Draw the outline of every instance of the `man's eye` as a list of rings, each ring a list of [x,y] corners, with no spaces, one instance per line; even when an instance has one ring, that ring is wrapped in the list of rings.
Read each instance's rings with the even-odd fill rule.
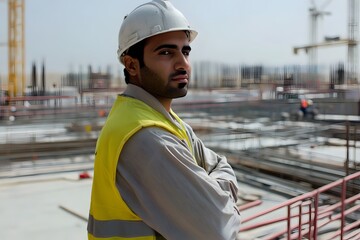
[[[160,55],[169,55],[170,53],[170,51],[166,50],[162,51],[161,50]]]
[[[183,51],[183,53],[185,56],[189,56],[190,55],[190,51]]]

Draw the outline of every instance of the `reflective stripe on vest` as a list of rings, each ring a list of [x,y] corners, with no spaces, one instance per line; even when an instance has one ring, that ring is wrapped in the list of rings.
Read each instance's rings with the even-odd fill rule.
[[[88,233],[92,235],[93,237],[98,238],[111,238],[120,239],[127,238],[125,239],[134,238],[145,237],[154,236],[155,240],[155,232],[147,225],[144,222],[140,221],[113,220],[109,220],[103,221],[95,220],[91,214],[88,221]]]

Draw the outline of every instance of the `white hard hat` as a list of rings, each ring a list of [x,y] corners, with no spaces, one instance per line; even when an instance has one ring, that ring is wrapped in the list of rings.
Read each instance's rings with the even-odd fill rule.
[[[191,28],[187,20],[182,13],[178,10],[167,0],[154,0],[139,6],[126,16],[125,17],[120,29],[119,36],[119,44],[117,53],[120,61],[126,50],[137,43],[149,37],[159,34],[173,31],[186,30],[190,32],[189,40],[190,42],[194,40],[197,35],[197,32]]]

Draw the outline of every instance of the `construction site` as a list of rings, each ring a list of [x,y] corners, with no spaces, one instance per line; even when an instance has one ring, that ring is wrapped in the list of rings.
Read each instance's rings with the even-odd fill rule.
[[[263,239],[360,239],[360,95],[358,49],[359,29],[359,0],[347,0],[347,28],[349,37],[318,40],[317,31],[318,19],[329,14],[325,7],[332,2],[326,0],[320,8],[314,1],[310,1],[309,15],[310,23],[310,41],[292,49],[295,55],[304,50],[308,56],[308,65],[271,68],[260,65],[241,65],[237,66],[209,63],[195,63],[193,67],[193,78],[187,97],[174,100],[172,108],[181,118],[190,125],[206,146],[227,157],[236,174],[239,187],[237,204],[243,218],[237,237],[244,240]],[[30,74],[25,74],[25,0],[8,0],[8,75],[6,84],[0,85],[0,239],[50,239],[87,239],[87,226],[94,161],[94,149],[100,132],[115,99],[126,87],[123,79],[114,78],[110,70],[100,72],[89,66],[87,72],[71,72],[64,74],[54,87],[46,78],[46,70],[43,63],[39,72],[35,63]],[[330,48],[338,45],[347,46],[347,62],[329,67],[328,75],[324,76],[318,68],[317,49],[324,47]],[[311,100],[312,112],[304,115],[300,110],[301,99]]]

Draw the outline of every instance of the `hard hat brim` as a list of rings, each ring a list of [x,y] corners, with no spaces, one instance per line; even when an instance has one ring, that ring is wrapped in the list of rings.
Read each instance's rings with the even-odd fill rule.
[[[152,37],[155,36],[166,33],[178,31],[187,31],[190,33],[189,36],[189,43],[190,43],[197,37],[198,33],[198,32],[192,29],[186,29],[182,28],[176,29],[176,28],[174,29],[170,29],[152,34],[143,39],[138,39],[140,40],[135,41],[128,46],[124,47],[124,50],[120,51],[120,49],[118,49],[117,54],[118,58],[121,63],[123,63],[122,58],[126,55],[126,51],[133,46],[140,42],[144,40]]]

